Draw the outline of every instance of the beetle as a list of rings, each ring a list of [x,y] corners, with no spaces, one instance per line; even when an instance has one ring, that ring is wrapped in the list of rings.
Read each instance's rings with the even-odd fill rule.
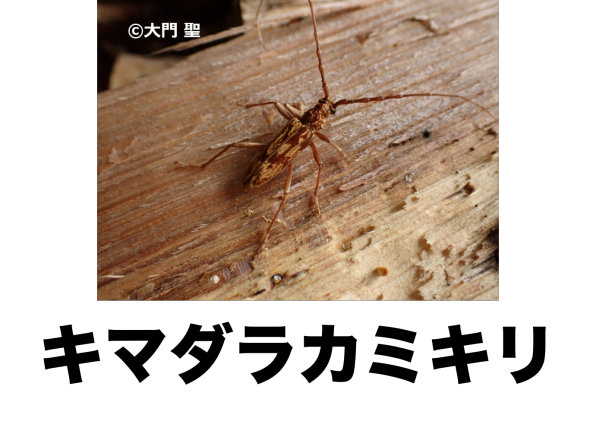
[[[264,249],[272,228],[279,214],[291,187],[292,175],[292,162],[301,152],[310,147],[318,167],[318,173],[314,193],[314,208],[316,216],[320,216],[320,210],[317,197],[322,168],[322,164],[319,154],[313,141],[316,137],[329,144],[341,154],[345,156],[341,148],[319,131],[325,127],[326,122],[331,115],[335,114],[338,106],[360,103],[365,103],[412,97],[441,97],[456,98],[473,104],[487,113],[498,124],[498,120],[485,107],[463,96],[451,94],[429,93],[395,94],[382,96],[353,99],[343,99],[333,102],[329,86],[325,79],[325,72],[316,24],[314,9],[312,1],[308,0],[310,8],[318,61],[324,95],[313,108],[305,112],[290,105],[277,102],[266,102],[246,105],[246,108],[268,105],[274,105],[278,112],[289,121],[274,140],[267,144],[250,141],[238,142],[230,144],[205,163],[196,167],[205,168],[232,147],[241,148],[266,148],[251,163],[244,177],[243,185],[249,189],[257,188],[267,183],[278,175],[287,167],[287,175],[281,202],[268,228],[259,251]],[[197,165],[188,165],[178,162],[183,167]],[[257,13],[257,29],[258,27],[258,11]]]

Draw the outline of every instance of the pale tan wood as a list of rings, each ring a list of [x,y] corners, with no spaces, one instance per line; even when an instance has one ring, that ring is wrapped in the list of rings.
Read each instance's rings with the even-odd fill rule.
[[[128,53],[121,53],[117,57],[111,72],[110,77],[109,88],[114,89],[125,85],[138,79],[155,73],[171,67],[182,59],[178,57],[164,57],[152,58],[141,55],[137,55]]]
[[[261,240],[280,199],[286,173],[256,191],[245,192],[240,183],[256,151],[249,149],[230,151],[204,170],[177,168],[175,162],[202,163],[214,155],[217,147],[245,139],[268,142],[286,121],[276,112],[270,126],[262,115],[272,113],[273,107],[245,109],[246,104],[269,101],[303,102],[309,109],[322,95],[310,19],[262,31],[268,50],[262,50],[255,30],[222,45],[199,52],[176,66],[98,96],[98,299],[369,299],[373,300],[446,299],[498,299],[498,126],[488,115],[469,103],[448,99],[417,98],[340,107],[323,133],[342,148],[350,160],[343,160],[333,148],[316,140],[324,164],[319,195],[322,217],[314,217],[312,195],[317,168],[309,149],[294,162],[292,189],[282,212],[287,228],[276,223],[264,253],[256,254]],[[327,79],[335,99],[414,92],[452,93],[466,96],[483,105],[498,117],[498,2],[469,0],[450,2],[425,0],[413,2],[385,2],[363,8],[317,17]],[[433,33],[413,17],[429,17],[439,29]],[[284,278],[275,286],[270,278],[277,273]],[[377,267],[386,267],[388,275],[378,276]]]

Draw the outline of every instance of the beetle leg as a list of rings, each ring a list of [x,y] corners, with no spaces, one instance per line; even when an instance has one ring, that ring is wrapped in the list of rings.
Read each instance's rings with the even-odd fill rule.
[[[304,114],[305,110],[305,105],[301,102],[303,101],[300,101],[296,104],[294,104],[299,111],[301,116]]]
[[[302,118],[302,114],[300,110],[287,103],[284,105],[289,112],[295,117],[298,119],[300,119]]]
[[[175,163],[179,164],[182,167],[192,167],[205,168],[232,147],[241,148],[264,148],[269,144],[247,141],[242,142],[233,143],[227,146],[217,154],[205,163],[200,165],[192,164],[185,164],[177,160]]]
[[[314,193],[315,211],[315,215],[320,216],[320,211],[317,197],[320,180],[321,173],[322,169],[322,163],[318,152],[314,143],[312,141],[310,144],[311,149],[312,149],[315,160],[317,163],[319,168],[318,173],[317,180]]]
[[[250,108],[258,106],[269,105],[273,104],[281,115],[289,121],[295,117],[299,119],[302,117],[302,111],[288,104],[284,105],[278,102],[272,101],[270,102],[266,102],[246,105],[246,108]]]
[[[275,102],[274,105],[282,116],[283,116],[289,121],[293,119],[293,115],[292,114],[285,106],[278,102]]]
[[[329,143],[334,148],[341,154],[344,158],[347,157],[345,153],[343,152],[341,148],[331,141],[323,134],[319,132],[315,132],[316,136],[318,137],[325,142]]]
[[[269,105],[275,104],[277,102],[275,101],[270,101],[266,102],[253,104],[250,104],[246,105],[246,109],[258,106]]]
[[[278,216],[286,197],[289,193],[291,185],[292,173],[292,165],[291,162],[288,166],[288,174],[286,180],[283,196],[279,206],[267,230],[265,237],[261,246],[259,252],[263,250],[269,236],[271,230]]]

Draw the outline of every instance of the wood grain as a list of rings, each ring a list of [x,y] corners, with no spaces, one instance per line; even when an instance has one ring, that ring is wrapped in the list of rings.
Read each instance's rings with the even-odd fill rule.
[[[309,149],[294,161],[292,188],[283,210],[283,223],[275,224],[265,252],[256,253],[281,196],[286,174],[249,193],[240,185],[246,169],[258,152],[250,149],[230,150],[205,170],[178,168],[175,162],[202,163],[214,155],[215,149],[246,138],[268,143],[283,126],[284,118],[275,112],[272,126],[262,117],[273,113],[271,106],[246,109],[244,105],[267,101],[302,102],[309,108],[323,96],[310,19],[302,19],[262,31],[267,50],[262,49],[255,30],[226,43],[197,53],[171,68],[98,96],[98,299],[320,300],[341,299],[398,300],[433,299],[498,299],[498,126],[486,113],[471,104],[452,99],[414,98],[340,107],[323,133],[345,150],[347,161],[324,142],[316,142],[324,164],[319,195],[322,217],[314,216],[312,194],[318,170]],[[386,2],[316,17],[327,76],[334,99],[418,92],[457,93],[483,105],[498,117],[498,2],[473,0],[449,1],[424,0]],[[430,18],[439,28],[434,33],[414,18]],[[274,274],[283,276],[280,284],[270,281]],[[387,276],[377,274],[379,266],[387,269]]]

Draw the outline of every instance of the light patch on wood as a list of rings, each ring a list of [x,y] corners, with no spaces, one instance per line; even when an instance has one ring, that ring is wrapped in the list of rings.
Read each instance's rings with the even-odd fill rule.
[[[140,78],[148,76],[171,67],[182,60],[180,57],[171,56],[167,57],[149,58],[144,55],[138,55],[127,53],[121,53],[116,58],[110,75],[109,88],[114,89],[130,83]]]
[[[424,26],[428,31],[435,33],[439,31],[439,28],[437,24],[432,20],[425,16],[416,16],[410,19],[413,21],[418,22]]]

